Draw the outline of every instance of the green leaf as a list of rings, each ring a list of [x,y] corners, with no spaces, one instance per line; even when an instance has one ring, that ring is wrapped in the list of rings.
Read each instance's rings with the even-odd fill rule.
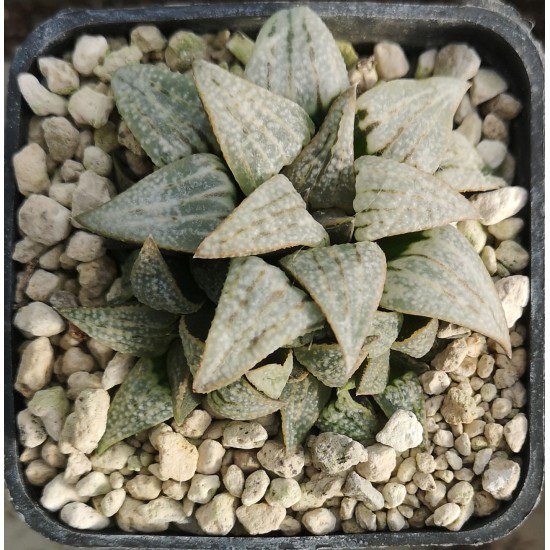
[[[373,396],[374,399],[385,415],[388,419],[398,410],[412,411],[425,429],[426,424],[425,397],[422,386],[416,374],[412,372],[406,372],[390,381],[383,392]]]
[[[197,395],[192,392],[192,374],[188,364],[180,341],[174,341],[171,345],[168,351],[166,361],[166,367],[171,389],[174,421],[179,425],[182,424],[189,414],[200,404],[202,397]]]
[[[305,111],[298,105],[227,71],[213,64],[202,61],[194,64],[193,70],[197,88],[228,166],[245,194],[248,195],[263,182],[280,172],[281,168],[294,160],[303,147],[310,139],[314,131],[313,123]]]
[[[153,427],[171,418],[173,414],[171,393],[169,385],[163,372],[164,368],[163,361],[141,358],[127,375],[111,403],[108,413],[106,430],[99,443],[97,453],[99,455],[116,443],[126,438]]]
[[[447,148],[449,137],[452,130],[455,111],[470,85],[469,83],[449,77],[433,77],[421,80],[401,79],[381,83],[360,96],[357,101],[359,128],[367,133],[365,153],[381,155],[399,162],[404,162],[428,173],[434,173],[438,168]]]
[[[326,387],[312,375],[308,375],[299,381],[289,381],[282,392],[281,400],[284,404],[281,410],[282,431],[286,454],[292,454],[298,451],[300,446],[317,420],[320,413],[330,397],[330,389]]]
[[[325,210],[312,211],[312,217],[327,231],[330,240],[330,244],[345,244],[351,241],[353,235],[355,219],[354,216],[349,216],[345,214],[345,212],[335,209],[329,209]]]
[[[384,255],[375,243],[356,243],[354,244],[334,245],[329,247],[296,252],[280,260],[281,265],[306,289],[322,310],[340,345],[348,372],[355,366],[366,338],[372,325],[383,287],[386,269]]]
[[[272,399],[257,390],[247,381],[243,378],[224,387],[209,393],[204,401],[205,408],[215,416],[221,418],[229,418],[233,420],[252,420],[273,413],[280,409],[283,404],[282,401]]]
[[[379,421],[372,407],[368,401],[364,401],[365,405],[353,399],[348,388],[344,387],[337,390],[337,398],[329,403],[322,411],[315,425],[323,432],[333,432],[347,436],[365,445],[369,445],[375,442],[375,436],[379,429]]]
[[[205,393],[222,387],[236,380],[269,354],[298,337],[321,327],[324,320],[317,306],[300,290],[294,287],[282,271],[257,257],[233,258],[206,342],[204,354],[194,381],[194,391]]]
[[[346,383],[360,366],[367,354],[370,344],[375,337],[367,337],[363,347],[356,361],[351,368],[347,366],[344,360],[340,346],[334,343],[322,343],[318,344],[314,343],[294,349],[294,353],[297,360],[302,365],[312,374],[325,385],[329,387],[341,387]]]
[[[293,358],[291,350],[287,355],[286,361],[282,364],[272,363],[257,367],[247,372],[246,377],[251,384],[258,390],[274,400],[279,398],[288,380],[293,368]]]
[[[195,258],[219,258],[257,255],[302,245],[312,247],[328,244],[328,235],[321,225],[314,220],[307,210],[304,202],[289,180],[283,175],[276,175],[260,185],[200,244],[195,253]]]
[[[367,360],[356,391],[356,395],[371,395],[378,394],[384,391],[388,382],[390,366],[390,351],[388,350],[380,355],[375,357],[371,357]]]
[[[111,83],[118,111],[143,149],[157,166],[163,166],[194,153],[207,152],[210,144],[215,145],[215,140],[210,125],[199,98],[191,75],[176,73],[154,65],[142,64],[122,67],[115,74]]]
[[[167,312],[154,310],[144,305],[138,304],[132,304],[113,307],[94,307],[64,308],[58,309],[59,313],[88,335],[115,350],[121,352],[152,357],[162,355],[176,335],[176,328],[177,316]]]
[[[484,163],[476,148],[471,143],[463,134],[457,131],[453,131],[450,136],[447,149],[441,161],[440,166],[435,176],[457,191],[462,192],[486,191],[495,189],[506,186],[506,182],[501,178],[488,174],[484,173],[485,168]]]
[[[290,99],[304,108],[310,116],[325,112],[336,97],[347,89],[349,84],[345,62],[331,33],[317,14],[307,7],[303,6],[285,10],[279,10],[266,21],[259,32],[252,56],[245,69],[245,77],[255,83],[279,95]]]
[[[192,302],[183,295],[167,264],[153,239],[148,236],[133,266],[131,273],[131,283],[134,295],[142,303],[154,309],[167,311],[171,313],[188,314],[200,309],[201,303]]]
[[[236,190],[225,170],[223,163],[212,154],[198,154],[189,156],[156,171],[110,201],[95,209],[78,216],[78,222],[95,233],[118,240],[142,244],[148,236],[152,236],[158,246],[164,249],[186,252],[193,252],[203,239],[234,209],[236,201]]]
[[[388,256],[388,270],[384,290],[380,304],[384,308],[404,313],[443,320],[463,326],[496,340],[504,348],[507,353],[511,352],[509,334],[501,302],[497,294],[493,283],[483,263],[466,238],[451,225],[412,235],[403,246],[398,239],[389,239],[385,242],[379,243]],[[401,249],[399,254],[394,256],[393,246]]]
[[[224,46],[232,53],[234,57],[244,65],[248,63],[254,49],[254,41],[244,33],[240,31],[234,33]]]
[[[354,155],[354,129],[356,105],[356,87],[352,87],[335,99],[318,132],[290,166],[284,169],[285,174],[304,198],[313,209],[338,208],[349,214],[353,214],[353,200],[355,196]]]
[[[187,363],[192,374],[195,375],[199,367],[204,351],[205,344],[203,340],[191,332],[190,327],[194,325],[193,320],[197,319],[199,315],[189,315],[181,317],[179,325],[179,333]]]
[[[377,357],[382,355],[389,350],[391,346],[397,338],[403,322],[403,315],[399,313],[380,311],[376,311],[374,316],[373,325],[369,331],[370,335],[376,337],[373,341],[366,342],[366,350],[369,357]]]
[[[415,358],[420,358],[426,355],[434,345],[439,325],[438,319],[414,318],[418,321],[407,330],[405,334],[401,334],[399,338],[392,344],[391,349],[401,352]],[[408,316],[405,319],[404,329],[411,317]]]
[[[387,236],[403,234],[445,225],[452,222],[469,219],[476,219],[480,216],[469,201],[437,178],[406,164],[389,159],[373,156],[363,156],[356,161],[355,165],[357,172],[357,194],[353,203],[356,212],[355,227],[355,239],[362,241],[373,241]]]
[[[229,259],[211,259],[205,260],[197,258],[191,258],[191,271],[196,283],[212,302],[216,304],[218,303],[228,271],[230,262]]]

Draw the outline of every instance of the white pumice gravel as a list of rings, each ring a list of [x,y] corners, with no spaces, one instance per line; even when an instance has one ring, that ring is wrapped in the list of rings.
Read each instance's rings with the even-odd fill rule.
[[[114,525],[125,531],[152,533],[174,528],[189,533],[216,536],[259,535],[278,531],[286,536],[305,534],[356,533],[436,526],[456,532],[470,517],[494,514],[501,502],[512,499],[519,482],[522,450],[528,433],[527,390],[522,380],[530,366],[525,344],[528,329],[519,321],[529,301],[529,251],[522,241],[528,192],[515,184],[516,153],[508,150],[514,120],[523,104],[507,92],[508,84],[497,72],[483,66],[475,49],[462,43],[424,51],[413,68],[398,43],[381,42],[350,71],[350,80],[365,91],[380,81],[407,77],[451,76],[471,83],[455,114],[454,127],[475,147],[484,165],[483,170],[504,178],[506,186],[469,197],[480,219],[457,222],[457,229],[469,240],[493,279],[509,326],[513,353],[509,359],[497,343],[463,327],[440,321],[438,343],[420,379],[425,401],[426,431],[412,412],[398,409],[380,429],[373,444],[362,444],[340,433],[313,431],[296,452],[286,453],[280,435],[280,417],[276,413],[256,420],[234,421],[214,418],[199,406],[178,426],[170,420],[116,444],[100,455],[95,451],[106,427],[108,404],[137,359],[81,335],[56,312],[57,307],[104,306],[126,282],[106,239],[81,228],[75,217],[112,199],[117,194],[118,175],[115,157],[136,181],[154,169],[136,138],[116,112],[110,81],[116,68],[133,63],[158,63],[181,67],[186,61],[174,51],[184,35],[175,32],[169,42],[154,24],[133,28],[128,40],[82,35],[69,56],[40,58],[37,64],[43,79],[25,73],[18,78],[23,97],[35,115],[30,119],[27,143],[13,158],[16,185],[24,198],[17,216],[21,235],[12,256],[22,266],[14,324],[27,340],[21,346],[15,388],[27,401],[17,418],[25,476],[29,483],[42,488],[41,504],[72,528],[98,530]],[[230,35],[222,33],[211,38],[213,59]]]

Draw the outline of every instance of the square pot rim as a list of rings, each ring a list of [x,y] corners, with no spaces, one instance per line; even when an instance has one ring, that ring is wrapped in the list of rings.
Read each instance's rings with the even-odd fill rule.
[[[528,397],[529,436],[523,451],[529,459],[522,487],[504,512],[484,525],[455,532],[429,529],[312,536],[213,537],[182,534],[113,533],[76,530],[51,517],[29,494],[18,461],[13,390],[11,306],[13,302],[14,267],[11,254],[13,244],[16,188],[11,159],[19,147],[20,132],[21,98],[16,81],[17,73],[28,71],[34,61],[55,45],[93,26],[156,24],[178,21],[183,26],[197,20],[210,20],[214,23],[226,17],[266,17],[275,11],[296,4],[290,1],[252,2],[238,3],[186,3],[175,6],[156,6],[99,10],[77,9],[63,10],[33,31],[16,51],[10,70],[6,111],[5,140],[5,249],[4,253],[5,269],[5,365],[7,372],[4,391],[5,429],[4,441],[6,474],[6,481],[15,509],[32,529],[57,542],[84,547],[221,549],[274,547],[287,550],[300,549],[358,548],[368,546],[412,546],[482,544],[501,538],[520,525],[539,501],[544,470],[542,439],[544,435],[544,395],[531,390]],[[531,270],[529,380],[531,388],[544,388],[544,240],[543,77],[544,70],[541,47],[533,38],[527,24],[521,20],[516,10],[496,0],[482,0],[466,4],[445,5],[408,2],[299,2],[309,5],[323,17],[372,17],[399,20],[426,21],[467,24],[491,32],[504,40],[521,57],[530,85],[529,108],[531,137],[530,150],[530,208]]]

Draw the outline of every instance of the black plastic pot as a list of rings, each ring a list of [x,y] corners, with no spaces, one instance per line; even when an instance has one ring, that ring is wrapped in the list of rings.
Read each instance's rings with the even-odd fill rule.
[[[15,507],[31,528],[52,539],[65,544],[83,547],[221,549],[301,549],[360,548],[378,546],[465,545],[488,542],[505,535],[521,523],[537,503],[541,491],[543,472],[544,260],[543,67],[540,49],[514,10],[492,0],[473,5],[445,6],[440,5],[351,2],[308,2],[321,16],[334,33],[366,48],[383,38],[398,41],[407,51],[411,59],[424,48],[465,41],[477,49],[484,63],[499,70],[510,84],[511,92],[523,101],[524,110],[513,123],[511,149],[518,162],[515,184],[529,189],[528,244],[531,254],[531,296],[529,316],[529,371],[524,380],[528,391],[529,436],[523,450],[522,478],[513,499],[490,518],[472,518],[460,533],[429,528],[396,532],[378,532],[355,535],[236,537],[197,537],[171,532],[159,534],[129,534],[116,529],[99,532],[83,532],[68,527],[38,505],[40,490],[26,483],[18,457],[20,453],[14,418],[24,405],[23,399],[12,390],[18,360],[16,350],[21,337],[10,327],[14,299],[15,271],[11,256],[16,231],[15,216],[21,198],[17,195],[11,157],[24,143],[30,111],[22,102],[15,78],[19,72],[37,72],[36,61],[39,56],[60,54],[70,49],[80,34],[127,35],[134,25],[144,23],[155,23],[166,33],[182,28],[202,32],[231,28],[254,33],[268,16],[278,9],[291,6],[292,2],[262,2],[208,5],[202,4],[122,10],[90,11],[86,10],[64,11],[35,30],[17,51],[10,73],[5,135],[5,427],[6,480]]]

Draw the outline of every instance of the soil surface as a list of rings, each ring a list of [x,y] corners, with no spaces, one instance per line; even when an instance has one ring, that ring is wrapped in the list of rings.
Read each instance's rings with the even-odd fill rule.
[[[5,0],[4,10],[5,18],[5,59],[11,59],[15,49],[36,26],[62,9],[83,7],[89,8],[125,7],[151,5],[151,0]],[[544,0],[510,0],[524,16],[535,24],[533,31],[536,37],[544,41],[545,26],[544,13]],[[447,3],[452,4],[461,3],[460,0],[434,0],[438,4]],[[217,2],[223,2],[223,0],[209,0],[210,3]],[[157,4],[175,3],[158,1]],[[202,0],[196,0],[192,3],[197,3]]]

